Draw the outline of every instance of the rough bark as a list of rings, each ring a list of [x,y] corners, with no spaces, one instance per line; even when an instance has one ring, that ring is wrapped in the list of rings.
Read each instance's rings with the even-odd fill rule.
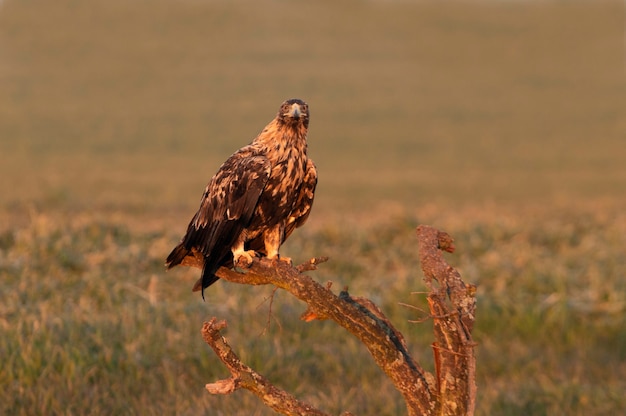
[[[212,394],[229,394],[240,388],[248,389],[260,398],[267,406],[280,413],[289,415],[328,416],[328,414],[318,410],[310,405],[300,401],[290,394],[272,385],[268,380],[246,365],[242,363],[219,331],[227,326],[225,321],[218,322],[216,318],[212,318],[209,322],[204,323],[202,333],[205,340],[212,348],[231,373],[230,378],[208,384],[204,387]]]
[[[420,262],[425,278],[425,282],[429,289],[428,301],[434,324],[435,341],[432,345],[436,366],[436,393],[437,397],[435,415],[473,415],[476,397],[474,342],[471,335],[474,323],[476,303],[475,296],[476,286],[463,283],[459,273],[444,260],[442,251],[454,252],[453,240],[448,234],[427,226],[418,226],[417,231]]]
[[[335,295],[328,284],[325,288],[302,272],[316,269],[317,265],[328,259],[317,258],[295,268],[284,262],[255,259],[252,265],[242,273],[224,268],[218,269],[217,276],[233,283],[256,285],[270,284],[287,291],[308,305],[302,320],[331,319],[355,336],[366,346],[376,363],[387,375],[405,400],[409,415],[473,415],[475,395],[474,373],[475,365],[471,335],[474,318],[474,286],[463,284],[458,273],[443,260],[440,250],[453,251],[452,239],[447,235],[429,227],[421,226],[417,229],[422,267],[430,293],[428,298],[435,329],[435,341],[433,345],[437,372],[436,377],[425,371],[410,355],[403,336],[376,305],[368,299],[351,296],[346,289]],[[270,382],[240,361],[220,333],[226,324],[213,318],[202,329],[204,338],[231,372],[231,378],[208,384],[206,389],[213,394],[228,394],[239,388],[248,389],[261,398],[266,405],[281,413],[291,415],[321,415],[325,414],[274,386]]]

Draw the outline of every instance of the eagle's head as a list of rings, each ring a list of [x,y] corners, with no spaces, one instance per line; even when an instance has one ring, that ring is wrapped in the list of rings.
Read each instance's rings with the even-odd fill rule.
[[[285,101],[281,106],[277,118],[281,122],[287,125],[295,127],[302,126],[306,128],[308,127],[309,119],[309,114],[308,105],[303,101],[299,99],[292,99]]]

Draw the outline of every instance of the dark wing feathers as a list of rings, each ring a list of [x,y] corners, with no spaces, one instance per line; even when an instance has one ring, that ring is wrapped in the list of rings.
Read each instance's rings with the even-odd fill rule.
[[[205,258],[202,280],[202,287],[206,287],[218,279],[213,274],[229,254],[232,246],[241,232],[246,226],[253,214],[260,195],[269,177],[270,171],[270,162],[263,156],[253,155],[245,148],[234,154],[223,164],[207,186],[201,200],[200,208],[191,221],[186,233],[181,242],[172,252],[166,262],[168,269],[180,263],[184,257],[192,253],[192,247],[198,249]]]
[[[197,229],[204,227],[212,221],[233,220],[241,218],[249,220],[253,213],[259,196],[265,185],[270,173],[270,163],[266,157],[258,155],[250,156],[244,148],[230,157],[220,168],[206,188],[202,198],[200,208],[190,223]]]
[[[186,249],[182,242],[176,246],[168,256],[166,260],[166,268],[169,269],[177,265],[182,263],[185,257],[191,254],[191,250]]]
[[[267,181],[270,171],[270,163],[264,156],[249,156],[242,152],[237,152],[225,162],[206,188],[198,211],[192,220],[188,228],[187,237],[194,240],[186,243],[196,247],[206,256],[211,256],[216,246],[221,246],[224,238],[233,239],[233,241],[226,244],[229,251],[235,239],[253,215],[258,199]]]
[[[218,280],[214,273],[229,256],[233,245],[250,220],[254,212],[259,198],[269,177],[271,166],[267,158],[260,156],[247,157],[244,155],[237,157],[237,152],[225,163],[211,183],[213,187],[209,186],[208,195],[204,200],[211,200],[211,212],[203,212],[202,205],[197,217],[211,218],[210,222],[199,228],[194,223],[194,228],[199,231],[205,228],[208,232],[202,240],[195,242],[194,246],[198,247],[205,256],[205,262],[201,278],[202,282],[202,290]],[[202,225],[202,220],[197,223]]]

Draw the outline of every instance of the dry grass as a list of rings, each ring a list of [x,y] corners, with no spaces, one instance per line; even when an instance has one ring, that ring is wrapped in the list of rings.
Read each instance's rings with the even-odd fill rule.
[[[404,332],[419,360],[429,366],[430,324],[409,324],[418,315],[398,302],[423,305],[419,267],[415,262],[414,226],[424,222],[444,229],[457,238],[458,254],[449,257],[467,280],[478,283],[478,414],[618,414],[626,410],[625,323],[626,152],[624,148],[626,86],[623,58],[623,5],[618,2],[293,2],[285,2],[134,1],[52,2],[7,0],[0,5],[0,237],[0,414],[269,414],[252,396],[240,392],[232,397],[210,397],[203,390],[204,383],[227,375],[199,337],[202,321],[215,314],[229,322],[228,338],[248,362],[281,386],[333,413],[348,409],[356,414],[404,414],[401,400],[358,343],[328,323],[304,324],[297,319],[303,307],[279,293],[266,335],[269,288],[246,288],[220,283],[207,292],[207,303],[189,292],[197,271],[163,272],[163,259],[185,228],[205,184],[224,158],[257,133],[285,97],[306,98],[313,111],[309,148],[322,176],[311,221],[283,247],[296,261],[327,254],[332,260],[314,275],[374,299]]]
[[[0,323],[4,334],[0,349],[5,361],[0,374],[4,394],[1,410],[9,414],[56,413],[156,413],[263,414],[254,396],[239,392],[233,397],[210,397],[201,389],[204,383],[227,375],[198,335],[202,321],[215,314],[229,322],[228,338],[248,362],[278,384],[334,413],[347,409],[360,414],[403,414],[403,403],[360,344],[328,322],[303,323],[297,319],[304,307],[284,294],[278,294],[269,317],[270,288],[249,288],[221,283],[208,291],[206,304],[189,291],[198,273],[192,270],[165,275],[162,269],[163,256],[177,236],[172,232],[133,232],[123,225],[86,216],[60,222],[35,213],[28,227],[16,229],[2,235]],[[301,256],[319,254],[331,255],[331,261],[314,275],[322,282],[332,279],[337,289],[349,284],[352,293],[368,296],[378,303],[404,332],[419,360],[430,368],[430,323],[409,324],[425,316],[398,304],[402,302],[425,308],[424,295],[410,293],[424,290],[417,267],[413,227],[418,221],[441,224],[457,238],[458,255],[449,257],[467,280],[478,283],[479,312],[475,334],[478,344],[479,414],[614,414],[624,409],[626,335],[624,328],[626,262],[622,259],[626,233],[626,216],[620,212],[593,213],[583,212],[556,218],[549,213],[524,219],[516,215],[476,216],[471,223],[458,222],[459,213],[422,218],[400,216],[357,227],[330,224],[295,234],[284,250]]]

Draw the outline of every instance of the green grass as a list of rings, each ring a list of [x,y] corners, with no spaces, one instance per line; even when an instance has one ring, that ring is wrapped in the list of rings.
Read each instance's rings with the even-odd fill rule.
[[[214,314],[228,321],[227,336],[244,360],[278,384],[333,413],[345,409],[364,414],[403,414],[402,400],[357,341],[328,322],[303,323],[298,318],[305,308],[282,292],[277,294],[269,315],[270,288],[238,286],[221,282],[207,292],[206,304],[189,292],[197,271],[162,272],[163,255],[175,239],[175,232],[135,232],[113,221],[106,223],[88,216],[60,223],[38,213],[28,226],[2,235],[2,250],[0,323],[4,335],[0,347],[4,363],[0,375],[3,390],[2,413],[119,413],[253,413],[261,409],[252,394],[238,393],[231,397],[209,397],[202,385],[228,374],[200,338],[201,322]],[[432,220],[450,225],[446,227],[457,239],[458,255],[448,256],[467,281],[478,283],[477,360],[478,414],[610,414],[623,410],[624,368],[626,337],[624,322],[626,264],[622,255],[626,230],[626,218],[621,212],[608,219],[582,214],[562,219],[539,217],[531,221],[512,217],[496,222],[480,217],[470,226],[456,224],[440,214]],[[432,340],[430,323],[411,324],[424,316],[398,302],[425,307],[423,287],[415,258],[414,218],[398,217],[357,228],[329,225],[296,234],[285,249],[292,253],[331,255],[331,261],[313,274],[320,282],[333,281],[337,290],[348,284],[352,293],[368,296],[380,304],[407,337],[415,355],[421,363],[432,370],[429,345]]]
[[[164,273],[163,260],[181,236],[208,179],[227,156],[257,134],[285,98],[300,96],[312,106],[310,150],[321,174],[314,210],[307,225],[289,239],[282,251],[299,262],[323,254],[332,259],[311,275],[323,283],[331,279],[337,292],[347,284],[353,294],[371,297],[404,333],[418,361],[432,370],[430,321],[414,325],[424,315],[399,303],[426,308],[419,268],[413,228],[420,223],[441,227],[456,238],[457,254],[446,256],[467,281],[478,284],[477,346],[478,415],[610,415],[626,411],[626,259],[625,81],[623,74],[623,5],[618,2],[288,2],[136,1],[51,2],[7,0],[0,5],[0,414],[271,414],[247,391],[224,397],[209,396],[203,385],[229,375],[199,335],[203,321],[213,316],[228,320],[227,338],[245,361],[278,385],[328,411],[391,415],[404,414],[403,401],[357,341],[328,322],[302,323],[298,318],[305,307],[283,293],[277,293],[269,313],[270,288],[238,286],[221,282],[206,292],[207,302],[189,291],[199,271],[182,269]]]

